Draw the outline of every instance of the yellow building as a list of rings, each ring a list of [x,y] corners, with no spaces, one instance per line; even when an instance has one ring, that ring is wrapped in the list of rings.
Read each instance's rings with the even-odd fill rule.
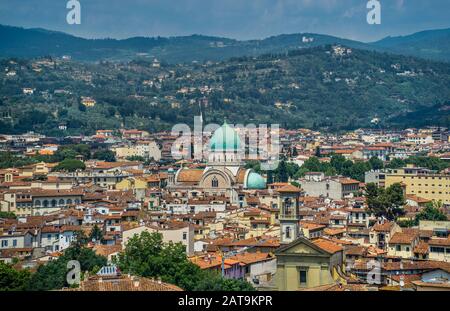
[[[116,189],[119,190],[123,191],[134,190],[145,190],[147,187],[147,180],[143,179],[131,177],[126,179],[125,179],[120,182],[116,184]]]
[[[424,168],[418,168],[411,166],[405,168],[395,169],[390,169],[386,176],[385,186],[388,187],[396,183],[400,183],[404,185],[406,189],[406,195],[413,195],[430,200],[441,201],[446,204],[450,204],[450,175],[442,174],[438,174]]]
[[[31,177],[40,176],[45,176],[50,172],[52,168],[56,166],[58,164],[53,163],[49,163],[41,162],[40,163],[32,164],[20,168],[21,172],[21,176]]]
[[[318,239],[311,241],[304,238],[298,238],[293,242],[280,248],[275,252],[277,260],[276,286],[279,291],[294,291],[328,285],[338,282],[345,284],[345,280],[339,275],[342,275],[343,257],[343,248],[329,240],[322,239]]]

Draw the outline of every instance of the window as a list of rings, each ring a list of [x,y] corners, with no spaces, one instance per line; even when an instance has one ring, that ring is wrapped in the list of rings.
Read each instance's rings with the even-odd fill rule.
[[[306,285],[307,283],[307,271],[303,270],[301,270],[300,269],[299,274],[300,285]]]
[[[187,233],[185,232],[183,232],[183,240],[186,240],[187,238]]]
[[[286,238],[289,238],[287,239],[291,238],[291,228],[290,227],[286,227]]]
[[[406,247],[406,251],[409,252],[410,250],[410,248],[408,247]]]
[[[8,247],[8,240],[2,240],[1,245],[3,247]]]
[[[218,188],[219,185],[218,180],[215,176],[212,180],[212,188]]]
[[[437,253],[444,253],[444,248],[442,247],[430,247],[430,252]]]
[[[396,251],[401,251],[401,246],[400,245],[396,245]]]
[[[13,241],[13,247],[17,247],[17,241],[15,238]]]

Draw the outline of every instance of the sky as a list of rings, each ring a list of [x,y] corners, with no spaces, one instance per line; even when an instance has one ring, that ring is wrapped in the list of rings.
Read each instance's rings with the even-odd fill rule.
[[[66,7],[68,0],[0,0],[0,24],[33,28],[42,28],[65,32],[78,36],[89,38],[126,38],[136,36],[179,36],[195,34],[218,36],[243,40],[264,38],[275,35],[307,32],[325,34],[367,42],[373,41],[389,36],[405,35],[424,30],[446,28],[450,28],[450,0],[381,0],[382,16],[381,25],[369,25],[365,19],[369,10],[366,7],[368,0],[78,0],[81,4],[81,25],[69,25],[66,21],[66,16],[69,11]]]

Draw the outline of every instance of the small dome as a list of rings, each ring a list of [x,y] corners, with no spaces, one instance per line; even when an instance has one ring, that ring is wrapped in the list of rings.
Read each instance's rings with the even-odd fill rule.
[[[259,174],[253,171],[251,171],[248,175],[245,185],[245,188],[248,189],[259,190],[266,189],[266,180]]]
[[[239,151],[241,147],[241,142],[238,133],[231,127],[225,122],[224,125],[216,130],[210,140],[210,151]]]

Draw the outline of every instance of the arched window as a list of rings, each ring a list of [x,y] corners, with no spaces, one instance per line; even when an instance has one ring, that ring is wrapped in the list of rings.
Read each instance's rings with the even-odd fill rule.
[[[49,203],[48,200],[44,200],[43,202],[43,206],[46,207],[48,207]]]
[[[219,183],[217,178],[215,176],[212,180],[212,188],[217,188],[219,187]]]
[[[72,199],[68,199],[67,201],[67,205],[71,205],[72,203]]]
[[[290,227],[286,227],[286,238],[290,238],[291,236],[291,228]]]
[[[51,206],[54,207],[56,207],[57,203],[57,202],[54,198],[51,202]]]
[[[41,201],[40,200],[36,200],[35,202],[35,206],[36,206],[40,207],[41,205]]]
[[[65,205],[65,203],[63,199],[61,199],[60,198],[59,203],[60,206]]]

